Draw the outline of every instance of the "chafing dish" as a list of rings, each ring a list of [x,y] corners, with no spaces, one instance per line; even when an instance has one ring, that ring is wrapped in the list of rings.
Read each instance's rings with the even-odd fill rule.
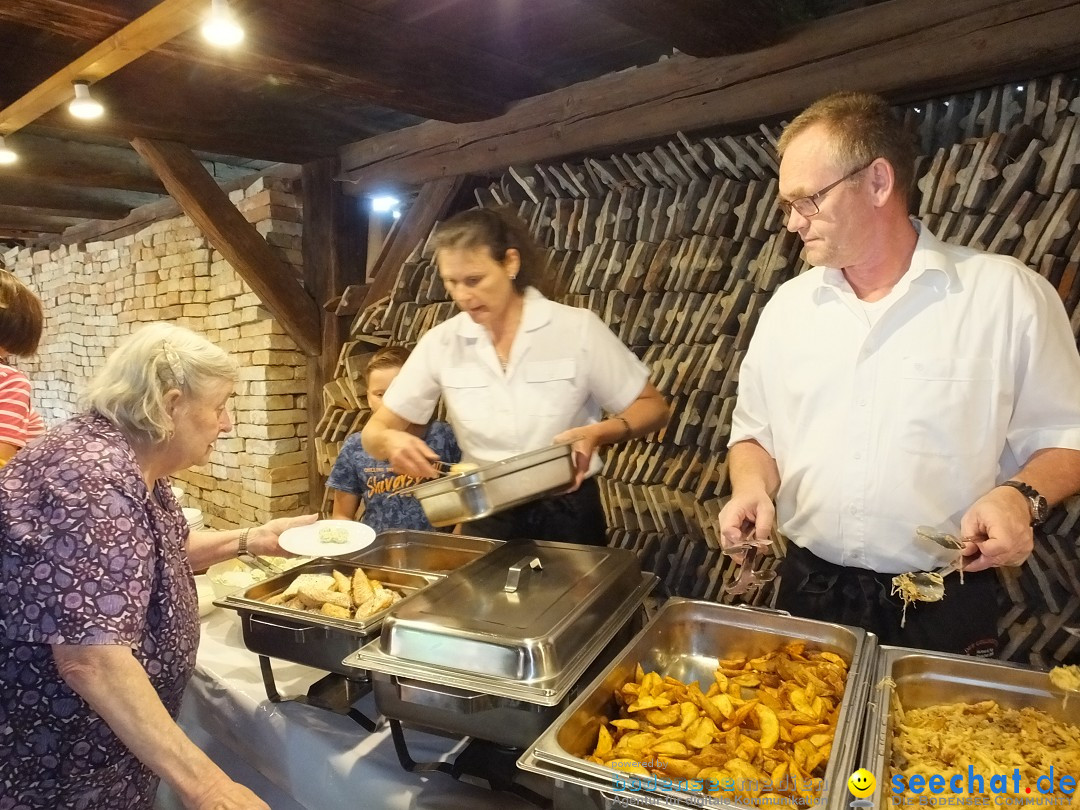
[[[346,620],[265,603],[264,599],[284,591],[300,574],[329,574],[335,569],[350,577],[357,568],[362,568],[369,578],[378,580],[407,597],[440,580],[442,575],[364,564],[337,559],[319,558],[230,595],[214,604],[237,611],[240,617],[245,645],[251,651],[258,654],[287,660],[347,676],[366,677],[366,673],[342,665],[342,659],[359,645],[376,636],[387,611],[382,611],[360,620]]]
[[[643,778],[640,790],[626,791],[625,773],[584,760],[596,745],[601,718],[618,716],[613,692],[634,677],[636,665],[685,681],[711,682],[718,658],[762,655],[791,640],[805,640],[815,648],[840,654],[850,661],[847,684],[841,706],[833,747],[825,775],[825,784],[833,787],[825,802],[836,809],[846,802],[845,781],[853,769],[876,643],[874,636],[860,629],[813,621],[755,609],[675,598],[668,600],[635,639],[607,666],[518,760],[519,768],[555,779],[556,808],[605,808],[625,805],[628,801],[651,807],[700,806],[703,795],[657,786],[653,790]],[[723,799],[709,797],[707,806],[736,809],[741,805]]]
[[[518,747],[529,745],[558,712],[589,666],[614,654],[629,637],[627,628],[657,578],[642,573],[634,553],[622,549],[589,547],[563,543],[530,541],[506,544],[391,609],[378,639],[344,660],[344,667],[370,670],[378,707],[385,716],[423,727]],[[611,643],[623,629],[627,639]]]
[[[862,744],[861,764],[877,776],[878,789],[874,797],[878,807],[886,807],[889,779],[894,717],[891,708],[894,695],[905,709],[960,702],[977,702],[991,699],[1006,707],[1019,709],[1029,707],[1045,712],[1057,720],[1080,725],[1080,701],[1063,701],[1064,693],[1052,687],[1046,673],[999,661],[882,645],[879,649],[877,665],[870,692],[869,706]]]
[[[410,494],[419,501],[429,521],[436,527],[448,526],[484,517],[549,494],[567,489],[574,481],[575,469],[571,444],[560,443],[484,465],[470,471],[450,475],[400,490],[397,495]]]
[[[372,545],[347,557],[350,561],[368,565],[411,570],[442,575],[461,567],[497,547],[502,546],[502,541],[441,533],[404,530],[381,532]]]

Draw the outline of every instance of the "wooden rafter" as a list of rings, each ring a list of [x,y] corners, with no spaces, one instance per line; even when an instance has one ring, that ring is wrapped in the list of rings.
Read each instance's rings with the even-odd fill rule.
[[[384,183],[413,185],[456,174],[489,172],[513,165],[670,136],[673,132],[744,126],[789,113],[839,88],[878,91],[899,102],[1062,70],[1080,66],[1080,0],[894,0],[815,22],[780,44],[753,54],[709,59],[675,58],[628,73],[612,75],[524,101],[499,118],[464,126],[430,122],[344,147],[340,153],[344,179],[352,181],[357,194]]]
[[[136,138],[131,144],[158,174],[168,191],[213,245],[246,281],[305,354],[314,356],[321,354],[321,317],[314,300],[256,230],[233,205],[187,146],[179,143]]]
[[[780,0],[588,0],[607,15],[653,38],[666,43],[686,54],[699,57],[710,57],[751,51],[774,43],[781,37],[784,27],[784,9],[788,5]]]
[[[157,195],[146,193],[91,189],[45,183],[16,176],[6,177],[0,185],[0,204],[32,209],[42,214],[94,219],[113,220],[126,216],[132,209],[158,199]]]
[[[149,11],[110,35],[83,55],[57,72],[19,99],[0,111],[0,135],[10,134],[27,125],[72,97],[72,82],[76,80],[98,81],[130,63],[143,54],[156,48],[196,24],[204,10],[202,5],[186,0],[162,0]],[[13,4],[9,1],[4,4],[9,9]]]

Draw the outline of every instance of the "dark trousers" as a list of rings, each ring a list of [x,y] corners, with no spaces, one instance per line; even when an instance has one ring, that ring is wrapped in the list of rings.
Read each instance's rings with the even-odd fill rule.
[[[777,607],[797,616],[859,627],[878,635],[878,643],[984,657],[994,657],[998,651],[997,627],[999,612],[997,598],[1000,587],[994,570],[965,574],[963,586],[957,573],[945,578],[946,594],[940,602],[916,602],[907,607],[905,627],[901,628],[903,602],[891,593],[892,574],[880,574],[863,569],[836,566],[789,542],[787,557],[781,563]]]
[[[606,546],[606,526],[598,484],[594,478],[587,478],[575,492],[550,496],[518,506],[491,516],[466,523],[462,528],[463,534],[509,541],[526,539],[570,542],[598,546]]]

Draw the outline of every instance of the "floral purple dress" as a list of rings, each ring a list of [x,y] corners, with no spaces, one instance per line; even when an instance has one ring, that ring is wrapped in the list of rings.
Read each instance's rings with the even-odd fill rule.
[[[199,636],[196,592],[186,553],[187,528],[181,509],[162,478],[149,493],[130,446],[114,424],[92,411],[69,420],[20,453],[0,473],[0,810],[151,808],[158,780],[115,736],[109,727],[58,675],[50,644],[105,644],[130,646],[171,716],[178,714],[182,694],[193,670]]]

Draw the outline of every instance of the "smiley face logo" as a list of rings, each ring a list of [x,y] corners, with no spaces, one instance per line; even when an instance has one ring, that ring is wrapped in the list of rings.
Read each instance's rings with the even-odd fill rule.
[[[851,794],[857,798],[866,798],[872,795],[876,787],[876,780],[873,774],[865,768],[861,768],[849,776],[848,784],[848,788]]]

